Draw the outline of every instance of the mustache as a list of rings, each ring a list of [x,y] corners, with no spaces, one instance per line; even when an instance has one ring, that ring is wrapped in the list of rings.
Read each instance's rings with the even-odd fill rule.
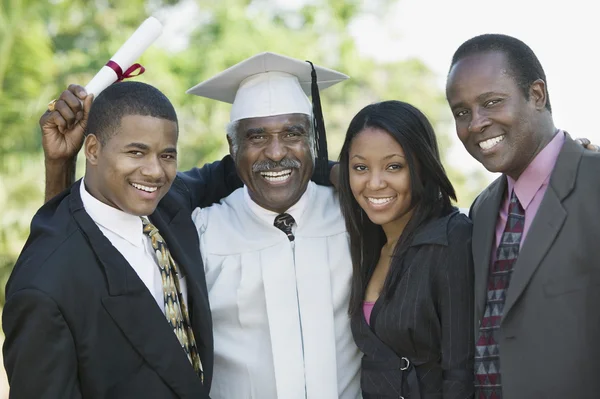
[[[267,171],[278,168],[285,168],[283,169],[293,168],[300,169],[301,165],[300,161],[293,159],[289,158],[285,158],[279,161],[268,160],[259,161],[253,164],[252,169],[253,172],[262,172]]]

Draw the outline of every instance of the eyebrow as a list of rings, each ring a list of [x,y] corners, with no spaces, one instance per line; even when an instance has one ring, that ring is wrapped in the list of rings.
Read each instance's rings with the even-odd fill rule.
[[[491,91],[488,91],[477,96],[475,100],[480,101],[485,98],[494,95],[500,95],[499,93]],[[453,110],[457,108],[460,108],[465,107],[464,102],[459,102],[455,104],[451,104],[450,107]]]
[[[393,153],[382,158],[382,160],[388,160],[396,156],[397,157],[399,157],[405,159],[405,157],[399,154]],[[360,155],[357,154],[353,156],[352,159],[357,158],[362,160],[366,160],[366,158]]]
[[[479,100],[481,100],[487,97],[494,95],[499,95],[499,93],[490,91],[481,94],[476,98]]]
[[[134,143],[130,143],[125,146],[126,149],[131,148],[139,149],[144,150],[149,150],[150,148],[149,146],[143,143],[133,142]]]
[[[282,132],[296,132],[304,134],[308,133],[307,132],[306,128],[301,124],[296,124],[292,125],[286,125],[282,128]],[[267,131],[264,127],[260,127],[256,128],[250,128],[246,130],[246,136],[248,137],[254,135],[264,134],[268,132]]]
[[[150,146],[147,146],[149,145],[143,143],[133,142],[134,143],[130,143],[125,146],[126,149],[136,149],[143,150],[147,151],[150,150]],[[172,153],[176,154],[178,150],[174,147],[168,147],[161,152],[166,153]]]
[[[299,132],[305,134],[306,134],[307,131],[304,125],[299,124],[295,124],[295,125],[286,126],[284,127],[284,131],[289,132]]]
[[[266,132],[264,128],[260,127],[258,128],[250,128],[246,130],[246,136],[248,137],[254,135],[260,134],[264,134]]]

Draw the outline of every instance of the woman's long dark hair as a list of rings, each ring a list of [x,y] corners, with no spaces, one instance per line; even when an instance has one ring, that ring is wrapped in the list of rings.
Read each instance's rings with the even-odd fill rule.
[[[398,241],[394,250],[394,260],[380,295],[389,298],[400,277],[402,260],[417,229],[427,222],[447,214],[452,210],[451,198],[456,200],[455,191],[442,166],[434,130],[425,115],[412,105],[399,101],[386,101],[366,106],[351,120],[340,155],[340,203],[349,233],[353,272],[349,313],[354,316],[362,311],[362,305],[367,284],[379,259],[381,250],[386,241],[386,237],[381,226],[371,222],[354,197],[350,188],[349,169],[349,152],[353,139],[366,128],[377,128],[385,130],[396,140],[403,149],[410,172],[411,190],[413,213]]]

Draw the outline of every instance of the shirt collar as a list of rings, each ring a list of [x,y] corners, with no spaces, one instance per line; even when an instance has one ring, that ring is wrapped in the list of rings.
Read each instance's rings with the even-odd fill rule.
[[[140,217],[126,213],[101,202],[90,194],[85,187],[85,181],[82,179],[80,186],[80,194],[85,210],[95,223],[105,229],[110,231],[137,247],[142,247],[143,243],[142,239],[143,235],[143,225]]]
[[[315,183],[309,181],[306,191],[296,203],[285,212],[289,214],[293,217],[297,226],[301,223],[301,218],[303,215],[310,197],[314,189]],[[263,208],[251,199],[247,186],[244,185],[244,197],[246,202],[255,215],[269,225],[273,225],[274,220],[278,213]]]
[[[526,210],[536,194],[544,184],[548,184],[549,179],[561,149],[565,139],[565,135],[562,130],[558,130],[554,137],[536,156],[519,177],[516,181],[507,175],[508,187],[508,197],[512,191],[513,187],[522,208]]]

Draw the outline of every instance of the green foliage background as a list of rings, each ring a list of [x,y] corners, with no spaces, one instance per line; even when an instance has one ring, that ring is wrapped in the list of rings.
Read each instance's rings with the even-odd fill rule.
[[[349,24],[365,13],[384,15],[390,6],[391,0],[313,0],[293,9],[277,6],[278,2],[263,0],[126,0],[0,0],[0,306],[4,299],[4,285],[28,234],[30,220],[43,201],[43,158],[38,120],[49,100],[56,97],[71,83],[85,84],[121,45],[146,17],[153,14],[169,27],[158,41],[140,59],[148,71],[138,79],[157,86],[173,101],[180,119],[180,169],[186,169],[220,157],[226,153],[225,127],[229,110],[227,105],[185,94],[185,89],[258,52],[271,51],[314,62],[350,75],[351,79],[322,93],[331,157],[337,157],[347,125],[354,114],[366,104],[386,99],[398,99],[410,102],[425,112],[437,128],[440,147],[446,155],[451,139],[441,131],[450,131],[446,101],[435,83],[436,77],[417,59],[384,64],[362,56],[349,32]],[[459,194],[459,205],[467,207],[485,182],[481,174],[468,176],[456,170],[448,170]],[[83,173],[82,157],[79,157],[78,175]]]

